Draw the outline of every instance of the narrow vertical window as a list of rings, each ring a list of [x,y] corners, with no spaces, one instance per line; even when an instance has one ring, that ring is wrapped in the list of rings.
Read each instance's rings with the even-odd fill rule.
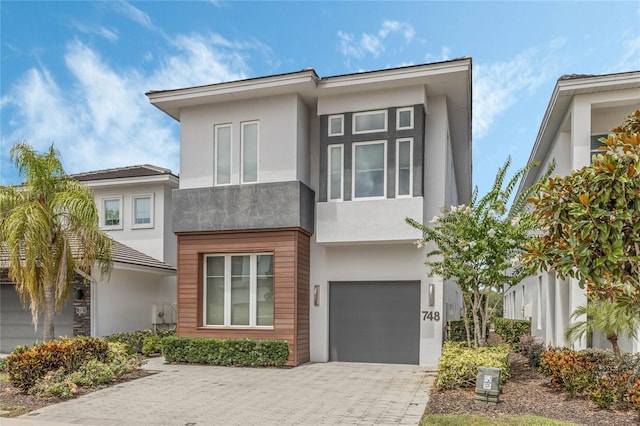
[[[256,326],[273,326],[274,301],[273,298],[274,282],[273,259],[273,255],[268,254],[266,255],[257,255],[256,268],[257,281],[256,286]]]
[[[253,183],[258,181],[258,122],[249,122],[247,123],[242,123],[241,137],[242,141],[242,183]]]
[[[206,287],[205,292],[206,295],[205,306],[206,325],[224,325],[225,311],[225,256],[210,256],[206,258],[205,283]]]
[[[328,174],[329,200],[343,200],[343,145],[329,145],[328,149],[329,149],[328,157],[329,163],[328,168],[329,172]]]
[[[413,124],[413,107],[406,108],[398,108],[396,114],[397,114],[396,119],[397,129],[399,130],[408,129],[412,129],[414,125]]]
[[[136,195],[132,196],[133,217],[132,224],[132,228],[146,228],[153,227],[153,194],[148,195]]]
[[[328,136],[340,136],[344,134],[344,124],[343,115],[333,115],[328,117]]]
[[[249,254],[242,256],[231,256],[231,325],[249,325],[250,303],[250,288],[251,266]]]
[[[386,142],[382,141],[353,144],[353,198],[378,198],[386,196]]]
[[[231,125],[227,124],[228,125],[215,125],[215,185],[226,185],[231,183]]]
[[[412,152],[412,139],[401,139],[397,141],[396,164],[396,197],[406,197],[412,195],[412,184],[413,178],[412,161],[413,157]]]
[[[103,199],[102,205],[103,209],[103,213],[102,224],[105,229],[122,229],[123,224],[122,221],[122,197],[115,197],[111,198],[107,198]]]

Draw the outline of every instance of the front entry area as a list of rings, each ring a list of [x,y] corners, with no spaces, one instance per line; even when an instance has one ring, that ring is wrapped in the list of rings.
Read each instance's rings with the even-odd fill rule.
[[[331,282],[329,286],[329,361],[408,364],[419,364],[420,322],[420,281],[376,281],[374,282]]]

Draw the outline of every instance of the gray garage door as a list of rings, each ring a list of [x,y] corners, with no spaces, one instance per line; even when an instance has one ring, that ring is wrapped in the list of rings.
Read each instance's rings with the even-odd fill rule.
[[[330,361],[412,364],[419,364],[420,289],[420,282],[388,282],[331,282],[329,294],[329,318],[330,326],[329,335]]]
[[[10,353],[17,345],[30,345],[36,341],[42,341],[42,321],[40,321],[40,325],[37,332],[34,331],[30,311],[23,308],[18,295],[13,285],[0,285],[0,353]],[[59,336],[73,336],[73,307],[70,301],[60,313],[56,314],[55,321],[55,334]]]

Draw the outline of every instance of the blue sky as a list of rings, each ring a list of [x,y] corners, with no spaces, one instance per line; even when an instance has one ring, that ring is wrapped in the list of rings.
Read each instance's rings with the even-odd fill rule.
[[[289,72],[312,66],[321,77],[471,56],[473,61],[473,180],[483,194],[489,187],[498,168],[509,155],[513,156],[513,171],[526,163],[556,80],[564,74],[598,74],[640,70],[640,2],[503,2],[239,2],[211,1],[185,2],[160,1],[120,2],[20,2],[0,1],[1,93],[0,185],[21,182],[8,156],[13,143],[25,140],[41,151],[53,143],[61,152],[68,173],[147,163],[179,171],[179,124],[149,104],[144,92],[169,89]]]

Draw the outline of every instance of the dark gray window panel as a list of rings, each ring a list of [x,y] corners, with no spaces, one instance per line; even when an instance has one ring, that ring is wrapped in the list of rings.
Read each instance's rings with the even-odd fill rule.
[[[299,181],[281,182],[173,190],[173,206],[172,210],[173,232],[194,232],[234,230],[283,228],[298,227],[312,234],[314,230],[314,191]]]
[[[418,197],[423,195],[424,134],[425,128],[425,115],[423,105],[418,104],[414,106],[414,125],[413,129],[396,130],[396,108],[388,108],[388,131],[362,134],[352,134],[352,113],[344,113],[344,136],[328,137],[328,115],[320,116],[320,135],[321,147],[320,151],[319,202],[326,202],[328,198],[327,194],[328,164],[328,145],[335,144],[344,144],[344,162],[343,201],[350,201],[352,197],[352,151],[353,143],[378,140],[387,140],[387,198],[395,198],[396,160],[396,139],[405,138],[413,138],[413,196]]]

